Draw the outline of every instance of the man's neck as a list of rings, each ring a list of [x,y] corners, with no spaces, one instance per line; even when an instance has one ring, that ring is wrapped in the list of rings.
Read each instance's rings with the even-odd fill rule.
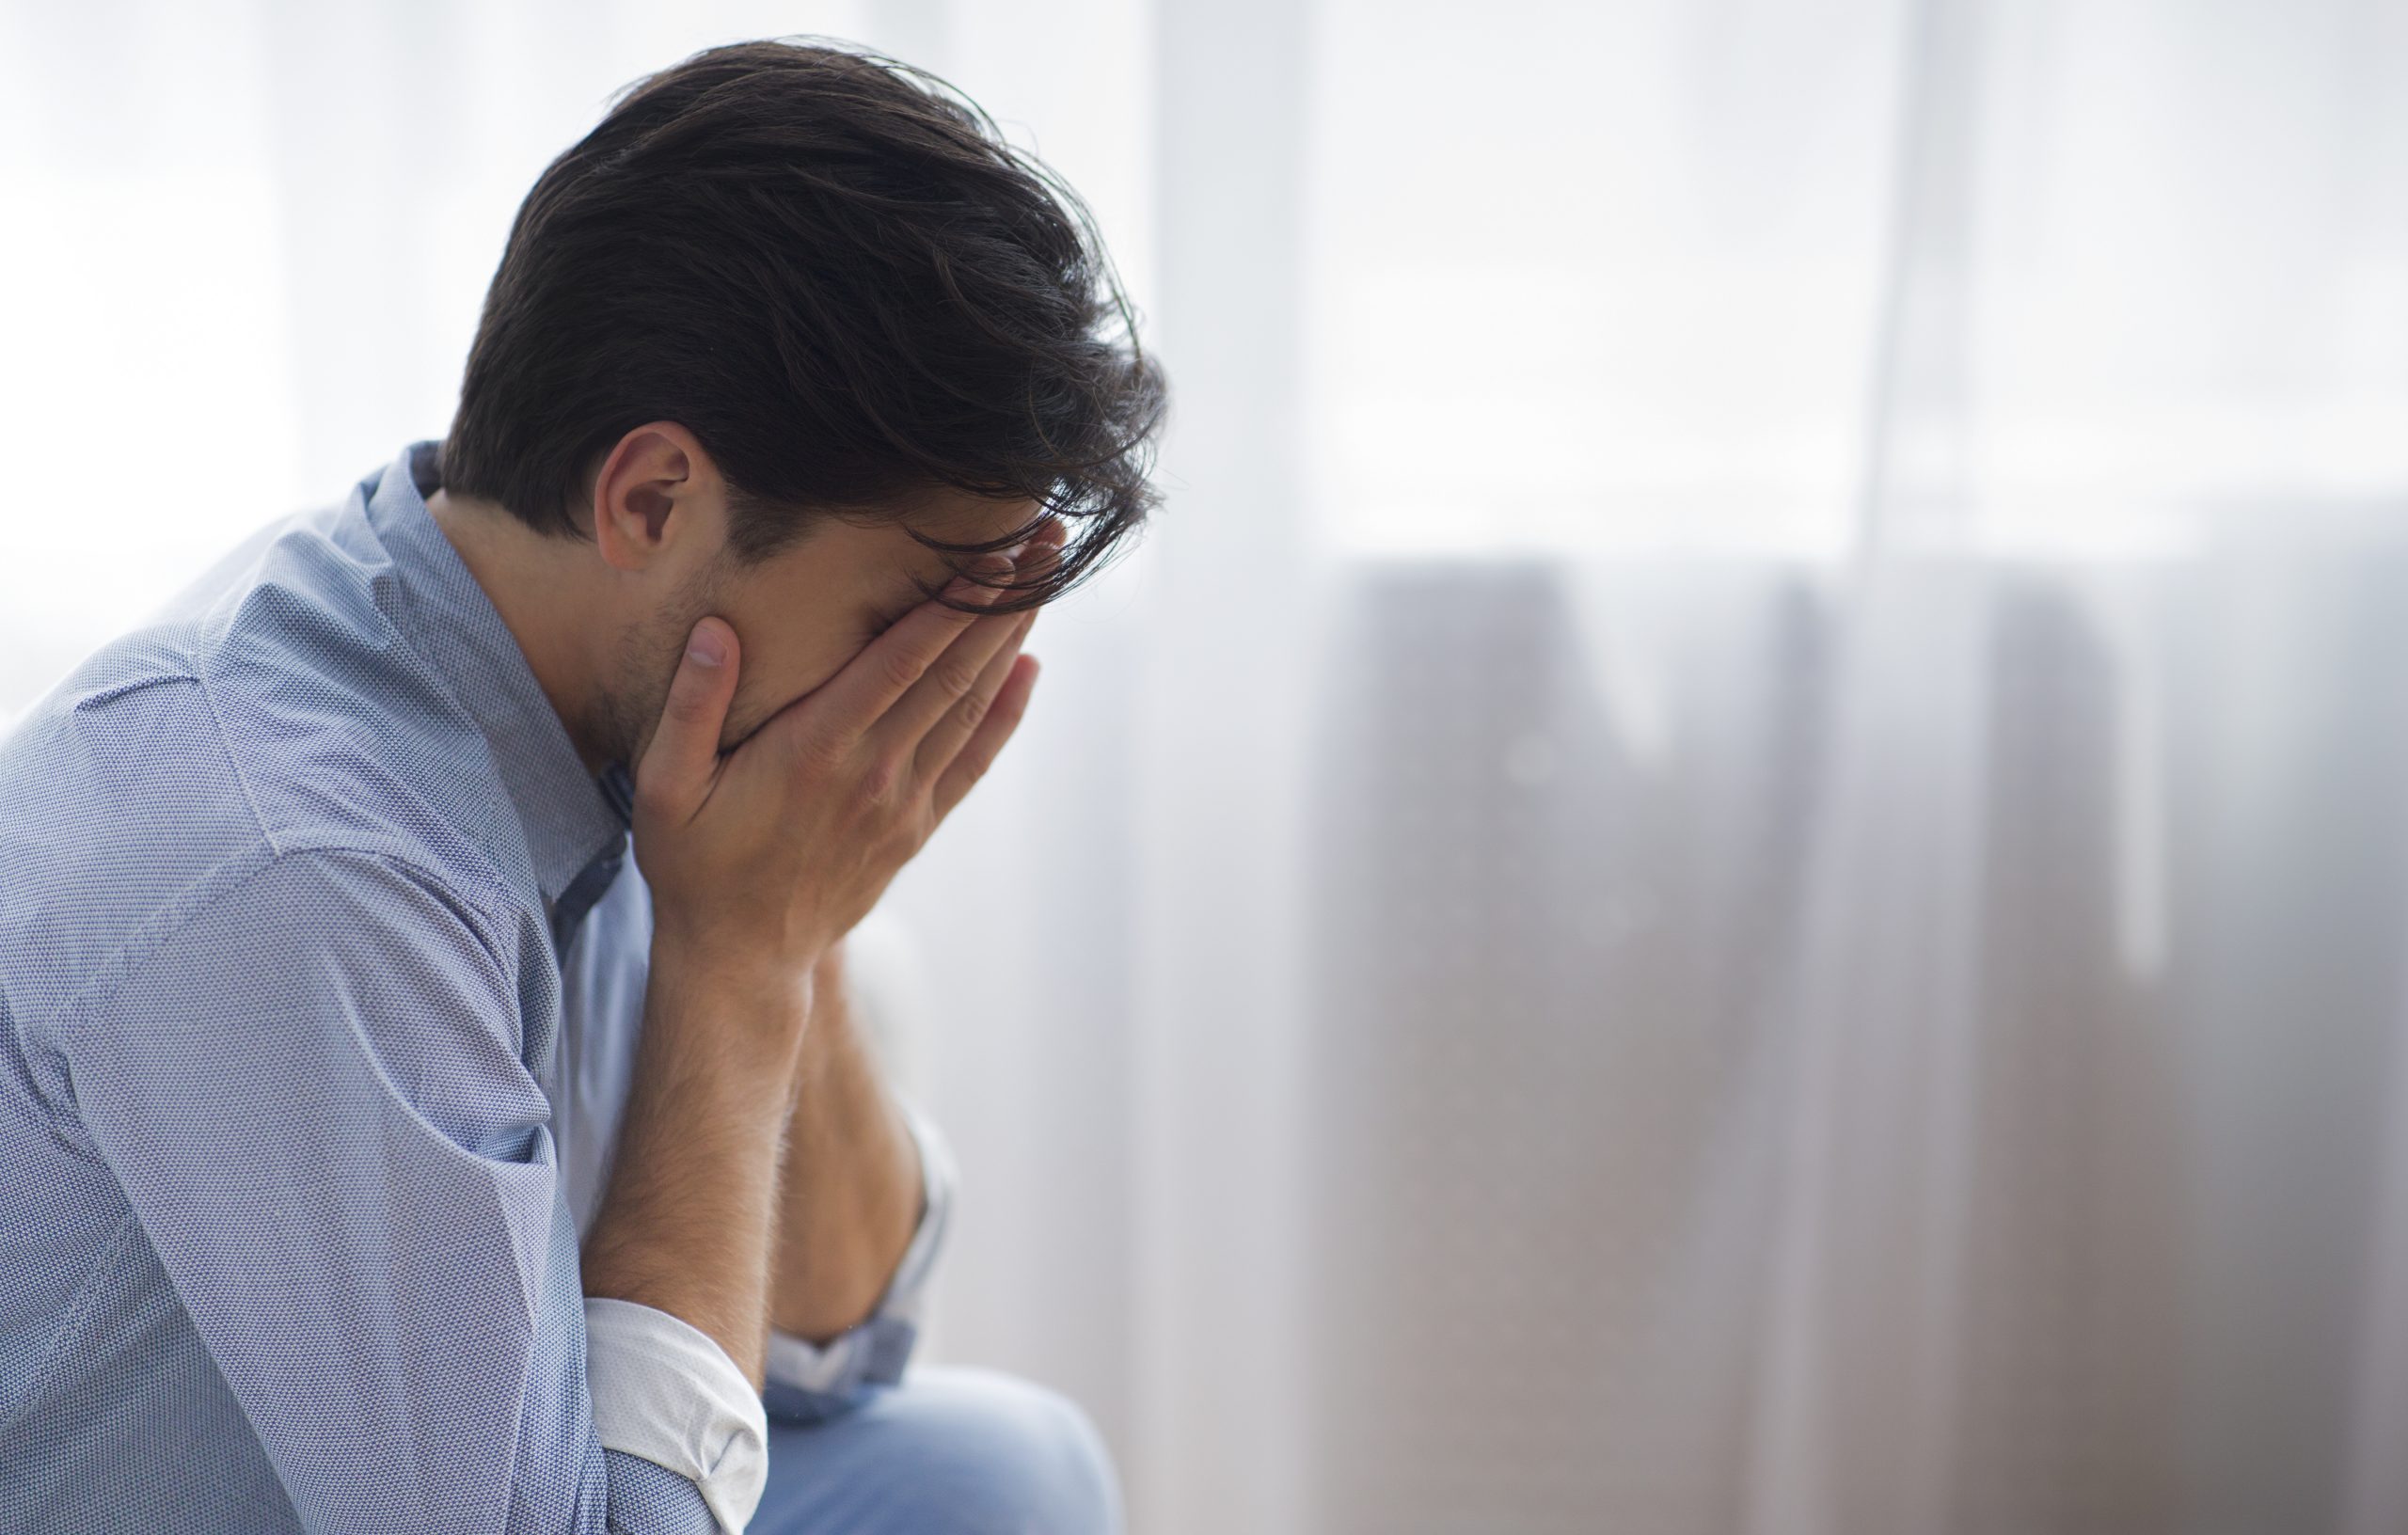
[[[493,502],[474,498],[456,498],[439,487],[425,500],[429,513],[503,620],[589,770],[598,773],[610,759],[593,725],[598,720],[588,642],[595,631],[590,616],[576,605],[578,584],[569,562],[580,550],[573,541],[544,536]]]

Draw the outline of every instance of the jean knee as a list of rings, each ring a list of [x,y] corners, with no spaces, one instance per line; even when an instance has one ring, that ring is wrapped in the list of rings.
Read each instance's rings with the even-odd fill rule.
[[[1080,1407],[1055,1391],[1012,1376],[973,1369],[920,1369],[863,1411],[850,1429],[877,1441],[865,1459],[878,1463],[886,1475],[871,1477],[871,1484],[884,1484],[877,1527],[943,1535],[1121,1535],[1121,1495],[1110,1456],[1094,1424]]]
[[[994,1527],[999,1530],[1040,1530],[1052,1535],[1119,1535],[1119,1493],[1112,1463],[1097,1429],[1083,1409],[1060,1393],[1012,1376],[980,1371],[957,1373],[951,1383],[961,1424],[944,1453],[957,1459],[969,1482],[988,1488],[997,1510],[1008,1515]]]

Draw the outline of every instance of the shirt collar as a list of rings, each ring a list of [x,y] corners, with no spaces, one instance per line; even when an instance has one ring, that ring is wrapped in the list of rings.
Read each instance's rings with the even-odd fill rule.
[[[556,902],[586,866],[619,853],[629,821],[632,787],[622,766],[614,763],[598,778],[590,773],[504,621],[430,513],[423,498],[438,487],[439,443],[431,439],[410,443],[377,476],[366,502],[366,518],[391,557],[403,599],[400,607],[412,641],[440,673],[489,741],[493,761],[525,831],[533,870],[547,902]]]

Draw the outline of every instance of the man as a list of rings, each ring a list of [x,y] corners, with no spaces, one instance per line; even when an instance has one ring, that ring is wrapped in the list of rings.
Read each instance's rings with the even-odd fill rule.
[[[1061,1399],[994,1374],[901,1370],[949,1195],[942,1147],[888,1091],[846,1007],[841,940],[997,756],[1029,704],[1033,616],[1142,526],[1162,391],[1083,209],[973,109],[901,66],[832,49],[763,41],[710,50],[639,84],[530,191],[493,281],[448,438],[410,444],[333,507],[270,526],[147,626],[91,657],[0,744],[0,1531],[1101,1531],[1117,1526],[1117,1490],[1091,1427]]]

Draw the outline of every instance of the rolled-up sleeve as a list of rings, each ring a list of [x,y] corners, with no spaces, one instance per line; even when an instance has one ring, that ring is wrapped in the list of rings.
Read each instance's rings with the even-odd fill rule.
[[[742,1530],[764,1490],[767,1468],[767,1423],[764,1406],[742,1371],[711,1337],[672,1314],[636,1302],[591,1296],[584,1302],[590,1398],[596,1434],[607,1449],[628,1454],[679,1474],[698,1489],[721,1529]]]
[[[187,910],[62,1020],[56,1036],[80,1118],[309,1532],[674,1532],[742,1529],[767,1468],[762,1420],[728,1404],[727,1379],[749,1385],[708,1337],[673,1318],[630,1329],[619,1316],[595,1328],[593,1376],[619,1427],[598,1430],[575,1226],[561,1193],[547,1100],[526,1061],[521,1012],[547,979],[521,974],[543,950],[507,924],[505,897],[378,851],[283,850]]]
[[[958,1177],[951,1148],[935,1125],[908,1103],[903,1110],[918,1149],[923,1183],[922,1215],[912,1238],[871,1316],[843,1334],[819,1345],[773,1328],[768,1336],[762,1401],[768,1416],[786,1422],[816,1422],[861,1404],[875,1387],[899,1381],[918,1338],[927,1286],[945,1239]]]

